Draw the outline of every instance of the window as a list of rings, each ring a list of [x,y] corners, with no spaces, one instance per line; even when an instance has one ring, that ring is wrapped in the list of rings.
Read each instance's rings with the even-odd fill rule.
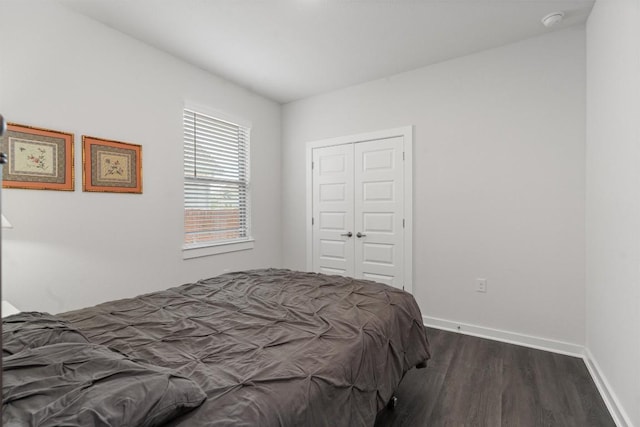
[[[183,117],[184,123],[184,248],[188,249],[250,240],[249,177],[249,148],[250,128],[185,108]]]

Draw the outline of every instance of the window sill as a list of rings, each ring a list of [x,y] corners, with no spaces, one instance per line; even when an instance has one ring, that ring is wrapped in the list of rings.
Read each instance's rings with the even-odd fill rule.
[[[183,259],[190,259],[221,254],[226,253],[239,251],[253,249],[254,245],[254,240],[252,239],[239,241],[215,244],[203,246],[189,247],[183,247]]]

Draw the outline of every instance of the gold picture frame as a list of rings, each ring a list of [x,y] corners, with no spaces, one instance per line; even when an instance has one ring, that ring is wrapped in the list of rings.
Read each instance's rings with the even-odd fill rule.
[[[3,188],[74,191],[74,136],[70,133],[14,123],[7,123],[7,133],[0,139],[0,151],[7,153],[8,161],[3,170]]]
[[[142,147],[139,145],[83,135],[83,191],[90,192],[105,192],[142,194]]]

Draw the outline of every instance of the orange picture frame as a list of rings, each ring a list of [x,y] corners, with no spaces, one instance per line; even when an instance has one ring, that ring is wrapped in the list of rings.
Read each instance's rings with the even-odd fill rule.
[[[142,146],[140,145],[105,139],[83,135],[83,191],[90,192],[105,192],[142,194]]]
[[[0,151],[7,153],[8,161],[3,170],[3,188],[74,191],[74,136],[70,133],[14,123],[7,123],[7,133],[2,138],[0,144]]]

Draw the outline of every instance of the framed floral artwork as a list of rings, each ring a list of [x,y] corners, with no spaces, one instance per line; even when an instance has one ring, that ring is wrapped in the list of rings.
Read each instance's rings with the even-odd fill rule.
[[[10,188],[74,191],[74,134],[12,123],[7,123],[7,131],[0,141],[0,151],[8,154],[8,161],[3,170],[3,188]]]
[[[109,140],[83,135],[83,191],[91,192],[142,193],[142,147],[139,145]]]

